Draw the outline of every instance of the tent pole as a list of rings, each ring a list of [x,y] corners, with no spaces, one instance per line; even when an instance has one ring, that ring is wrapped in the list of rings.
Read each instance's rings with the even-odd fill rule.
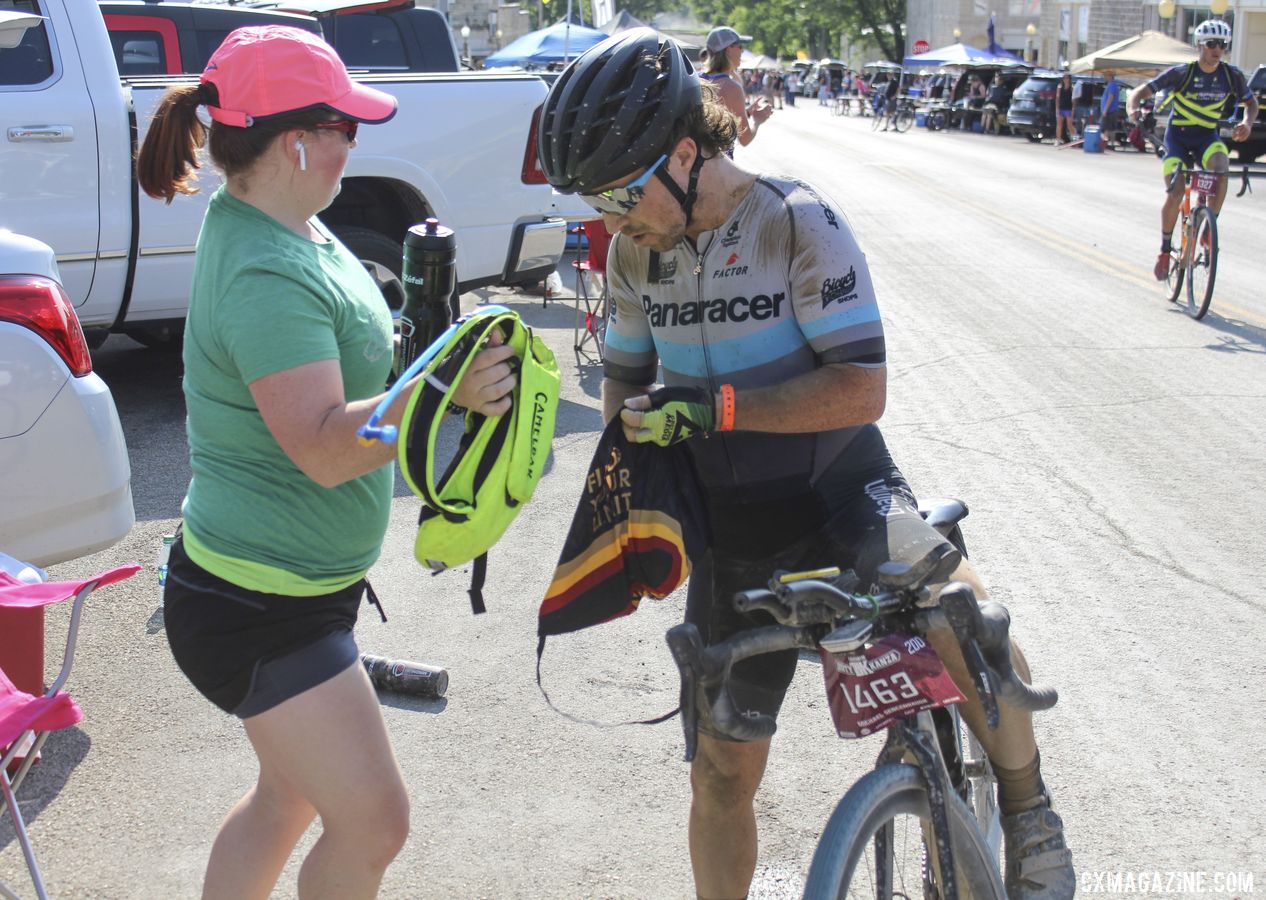
[[[567,22],[565,28],[564,53],[564,67],[568,66],[569,60],[570,29],[572,14],[572,0],[568,0],[567,7]]]

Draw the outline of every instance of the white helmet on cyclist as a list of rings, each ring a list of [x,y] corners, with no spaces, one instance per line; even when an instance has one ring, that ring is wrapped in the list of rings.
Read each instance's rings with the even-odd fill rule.
[[[1220,19],[1209,19],[1197,26],[1194,32],[1194,42],[1197,47],[1211,40],[1223,40],[1229,45],[1232,38],[1232,29],[1228,23]]]

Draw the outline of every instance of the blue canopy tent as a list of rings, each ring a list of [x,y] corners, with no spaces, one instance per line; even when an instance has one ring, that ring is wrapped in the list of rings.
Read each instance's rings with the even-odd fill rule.
[[[484,68],[543,66],[553,63],[567,62],[579,56],[586,50],[609,37],[605,32],[572,23],[565,20],[548,27],[522,36],[484,60]]]
[[[1024,65],[1023,61],[1014,55],[1000,48],[998,53],[961,43],[957,43],[931,50],[925,53],[904,57],[903,62],[904,67],[971,66],[986,66],[990,65],[1005,66]]]

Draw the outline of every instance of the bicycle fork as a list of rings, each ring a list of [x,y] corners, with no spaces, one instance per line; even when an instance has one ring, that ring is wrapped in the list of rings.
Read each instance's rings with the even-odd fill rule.
[[[876,767],[889,763],[901,763],[907,754],[913,756],[927,789],[934,844],[934,859],[928,863],[937,867],[946,899],[959,897],[947,810],[948,798],[953,789],[937,739],[937,730],[930,711],[917,713],[913,722],[907,718],[889,732],[888,740],[880,754]],[[877,847],[877,855],[881,859],[891,858],[887,847]]]

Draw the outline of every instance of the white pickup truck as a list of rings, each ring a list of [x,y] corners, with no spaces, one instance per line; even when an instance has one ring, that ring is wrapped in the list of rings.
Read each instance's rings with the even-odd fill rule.
[[[0,11],[41,16],[15,46],[0,49],[0,223],[53,246],[66,289],[88,333],[124,332],[149,345],[166,342],[182,334],[196,239],[207,200],[219,181],[211,167],[204,167],[200,193],[165,204],[138,191],[133,162],[153,109],[167,86],[189,78],[121,78],[97,0],[0,0]],[[341,193],[322,218],[374,272],[390,304],[400,303],[401,240],[409,227],[432,215],[456,231],[458,291],[494,284],[537,283],[556,267],[566,242],[566,218],[584,217],[557,205],[569,202],[552,191],[535,159],[535,125],[547,88],[533,75],[409,73],[353,76],[397,96],[400,112],[387,124],[364,128],[349,159]]]

